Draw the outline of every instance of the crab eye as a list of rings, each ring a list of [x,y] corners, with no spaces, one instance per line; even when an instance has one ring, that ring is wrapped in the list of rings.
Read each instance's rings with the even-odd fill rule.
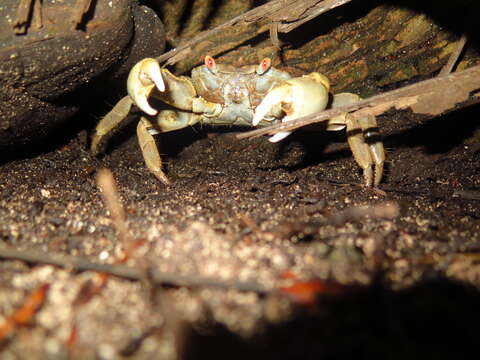
[[[264,74],[271,66],[271,59],[269,58],[264,58],[260,63],[257,69],[257,74]]]
[[[216,65],[215,61],[212,57],[207,55],[205,58],[205,64],[208,69],[213,72],[215,72]]]

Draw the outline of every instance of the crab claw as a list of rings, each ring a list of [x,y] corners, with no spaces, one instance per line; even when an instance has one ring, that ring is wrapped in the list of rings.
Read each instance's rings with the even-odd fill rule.
[[[157,115],[157,110],[151,107],[148,101],[148,97],[155,87],[161,92],[165,91],[165,85],[161,73],[160,67],[157,61],[152,58],[145,58],[136,64],[130,71],[127,82],[127,89],[129,95],[133,101],[141,110],[150,115]]]
[[[308,75],[285,81],[271,90],[256,108],[252,124],[254,126],[258,125],[263,118],[271,116],[274,109],[280,107],[286,115],[281,122],[285,122],[323,110],[327,105],[328,101],[329,83],[328,79],[322,74],[314,72]],[[288,136],[292,132],[279,132],[269,139],[270,142],[277,142]]]

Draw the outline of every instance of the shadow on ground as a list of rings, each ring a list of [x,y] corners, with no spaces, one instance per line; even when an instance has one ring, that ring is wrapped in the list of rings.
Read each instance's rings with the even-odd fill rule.
[[[187,359],[224,359],[226,355],[231,359],[253,358],[258,359],[422,359],[430,358],[441,359],[462,358],[477,351],[477,325],[480,320],[477,309],[480,298],[480,293],[472,287],[441,278],[419,284],[407,290],[395,292],[384,288],[379,284],[367,289],[355,290],[349,295],[337,299],[321,300],[314,309],[298,311],[294,319],[288,322],[268,327],[264,334],[251,340],[246,340],[228,331],[225,327],[217,326],[208,334],[200,334],[192,332],[185,347]]]

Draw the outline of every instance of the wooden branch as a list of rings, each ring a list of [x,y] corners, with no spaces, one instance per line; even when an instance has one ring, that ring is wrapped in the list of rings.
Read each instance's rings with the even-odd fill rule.
[[[274,0],[253,9],[213,29],[202,32],[186,43],[156,58],[160,62],[166,61],[165,66],[174,64],[189,57],[198,49],[202,49],[210,55],[214,56],[220,53],[231,49],[249,40],[262,33],[270,30],[271,24],[277,22],[278,24],[276,31],[285,33],[289,32],[317,16],[334,8],[349,2],[352,0]],[[194,66],[201,59],[190,59],[187,66],[183,68]]]
[[[287,122],[243,133],[237,135],[238,139],[257,137],[262,135],[273,134],[283,131],[291,131],[310,124],[321,122],[340,115],[346,114],[355,119],[371,115],[375,116],[383,113],[393,107],[400,110],[410,107],[414,113],[437,115],[454,108],[457,104],[467,100],[472,91],[480,89],[480,64],[463,71],[440,76],[368,98],[352,105],[323,111]],[[478,96],[472,103],[480,102],[480,98]]]
[[[64,255],[59,255],[32,250],[16,250],[0,246],[0,258],[15,260],[19,260],[35,264],[47,264],[80,271],[87,271],[87,270],[100,272],[131,280],[142,280],[142,275],[137,269],[123,265],[114,265],[92,262],[84,258]],[[240,291],[250,291],[258,293],[265,293],[266,289],[258,283],[254,281],[243,282],[234,280],[230,281],[225,281],[214,278],[205,277],[198,275],[186,275],[175,273],[162,272],[155,269],[149,269],[149,273],[155,285],[167,285],[191,287],[212,287],[222,289],[234,289]]]
[[[352,0],[326,0],[324,1],[318,2],[312,6],[304,12],[303,16],[299,16],[297,19],[293,19],[285,18],[282,23],[279,27],[279,32],[287,33],[291,31],[314,18],[324,13],[337,7],[346,4]],[[285,9],[281,14],[287,14],[291,9]]]

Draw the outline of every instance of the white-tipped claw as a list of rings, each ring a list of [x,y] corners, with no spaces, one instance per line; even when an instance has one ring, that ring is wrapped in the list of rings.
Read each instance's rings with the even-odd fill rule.
[[[274,107],[288,101],[287,99],[288,95],[289,85],[285,84],[276,87],[269,92],[263,99],[256,109],[254,115],[252,122],[252,126],[257,126],[269,113]]]
[[[144,95],[140,93],[137,93],[137,96],[133,97],[133,100],[138,107],[143,111],[149,115],[153,116],[157,114],[159,112],[158,111],[150,106],[147,100],[148,95]]]
[[[292,104],[291,100],[293,88],[291,84],[288,82],[276,87],[269,92],[264,98],[261,103],[257,107],[254,116],[254,118],[252,122],[253,126],[257,126],[265,116],[268,116],[272,109],[281,106],[283,110],[286,106],[286,108],[290,109]],[[282,140],[292,133],[290,132],[281,132],[276,134],[269,138],[269,141],[273,143],[278,142]],[[286,115],[282,120],[282,122],[289,121],[290,116]]]
[[[272,136],[268,139],[270,142],[275,143],[280,141],[284,139],[290,135],[292,133],[290,132],[279,132]]]
[[[165,91],[165,85],[161,73],[160,67],[157,61],[151,58],[147,58],[142,60],[133,67],[128,76],[127,85],[128,94],[136,105],[144,112],[152,116],[157,114],[157,110],[151,107],[148,102],[148,98],[151,92],[155,87],[161,92]]]
[[[140,79],[142,83],[149,84],[153,81],[159,91],[161,92],[165,91],[165,85],[161,74],[161,70],[159,65],[157,61],[153,59],[148,59],[148,61],[144,61],[141,66]]]
[[[281,122],[287,122],[322,110],[326,107],[328,100],[329,82],[325,76],[318,73],[311,73],[309,75],[288,80],[277,86],[270,91],[256,108],[252,123],[253,127],[257,125],[266,117],[273,117],[280,106],[285,114]],[[292,132],[284,131],[276,134],[269,138],[269,142],[277,142],[287,137]]]

